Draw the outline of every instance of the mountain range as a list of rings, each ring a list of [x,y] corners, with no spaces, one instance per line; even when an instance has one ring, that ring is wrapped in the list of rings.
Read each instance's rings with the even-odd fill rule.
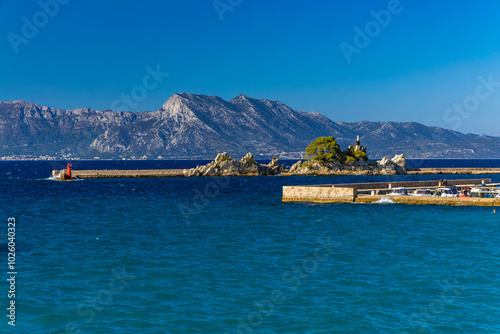
[[[361,139],[361,144],[366,147],[371,158],[390,156],[403,153],[408,158],[500,158],[500,137],[466,134],[413,122],[335,122],[316,112],[297,111],[280,102],[263,99],[254,99],[241,94],[229,101],[213,96],[179,93],[169,98],[159,110],[144,112],[124,112],[107,110],[101,111],[85,108],[70,110],[56,109],[22,101],[0,102],[0,156],[43,155],[68,158],[127,158],[212,159],[220,152],[227,152],[237,159],[250,151],[258,158],[269,158],[273,156],[284,158],[299,158],[304,155],[305,148],[314,139],[320,136],[334,136],[343,150],[355,142],[357,134]]]

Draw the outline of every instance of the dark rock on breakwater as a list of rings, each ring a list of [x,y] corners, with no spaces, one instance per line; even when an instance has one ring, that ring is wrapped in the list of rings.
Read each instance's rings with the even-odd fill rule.
[[[266,165],[257,163],[251,153],[247,153],[240,161],[232,159],[226,152],[217,155],[216,159],[212,162],[204,166],[197,166],[196,168],[184,170],[184,176],[227,176],[250,175],[277,175],[282,173],[285,169],[285,165],[279,165],[279,161],[277,157],[274,157],[270,163]]]
[[[347,175],[351,174],[356,175],[384,175],[407,174],[406,165],[407,167],[405,156],[402,154],[390,159],[384,157],[382,160],[374,162],[361,160],[350,163],[343,163],[339,162],[329,163],[312,163],[300,161],[291,166],[291,168],[283,174],[288,175]]]
[[[351,174],[356,175],[377,175],[406,174],[406,160],[404,155],[396,155],[393,159],[384,158],[380,161],[375,162],[363,161],[359,161],[349,164],[343,164],[339,162],[323,164],[317,163],[307,163],[300,161],[292,165],[290,169],[286,169],[284,164],[279,165],[279,159],[275,156],[270,163],[266,165],[257,163],[251,153],[247,153],[241,160],[234,160],[226,152],[218,154],[215,160],[206,165],[184,170],[184,176],[229,176],[252,175],[343,175]]]

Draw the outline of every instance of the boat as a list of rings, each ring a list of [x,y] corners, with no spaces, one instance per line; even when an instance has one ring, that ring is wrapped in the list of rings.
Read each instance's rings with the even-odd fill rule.
[[[418,189],[413,192],[413,193],[409,194],[413,196],[424,197],[428,197],[432,196],[432,193],[430,189]]]
[[[461,188],[460,193],[460,197],[470,197],[470,193],[471,189],[470,187],[465,186]]]
[[[408,194],[406,188],[402,187],[391,188],[392,191],[388,194],[386,195],[391,196],[407,196]]]
[[[481,198],[499,198],[500,192],[495,188],[484,187],[480,186],[476,186],[471,189],[470,193],[470,197]]]
[[[435,196],[446,197],[458,197],[459,195],[457,189],[454,187],[440,187],[442,188],[437,188],[436,191]]]

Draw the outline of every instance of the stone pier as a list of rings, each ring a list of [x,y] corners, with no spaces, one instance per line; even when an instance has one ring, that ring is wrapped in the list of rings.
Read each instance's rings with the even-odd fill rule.
[[[414,204],[459,205],[492,206],[500,206],[500,198],[481,198],[459,197],[439,197],[395,196],[379,195],[379,192],[384,193],[395,187],[404,187],[409,190],[416,189],[420,189],[435,188],[444,186],[440,180],[424,181],[388,182],[362,183],[340,184],[301,186],[284,186],[282,196],[283,202],[321,202],[325,203],[344,202],[372,203],[384,198],[390,198],[394,203]],[[477,179],[447,180],[447,186],[453,185],[460,189],[462,187],[471,187],[478,184],[484,184],[493,187],[499,184],[491,184],[491,179],[485,178]]]
[[[71,178],[69,178],[67,170],[53,170],[52,175],[56,180],[65,181],[75,179],[85,179],[108,178],[144,178],[148,177],[152,178],[167,177],[184,177],[183,169],[152,169],[148,170],[71,170]]]
[[[354,188],[340,188],[332,186],[327,187],[323,186],[316,187],[314,186],[283,186],[283,194],[282,201],[299,201],[322,202],[353,202],[357,196],[357,190]]]

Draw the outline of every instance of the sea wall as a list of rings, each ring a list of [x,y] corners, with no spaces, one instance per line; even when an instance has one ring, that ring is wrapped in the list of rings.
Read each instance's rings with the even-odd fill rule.
[[[355,188],[359,190],[376,189],[390,189],[398,187],[415,188],[435,187],[439,187],[443,185],[440,180],[426,180],[422,181],[416,181],[384,182],[362,183],[338,184],[333,185],[329,185],[309,186],[312,187],[320,187],[331,186],[347,188]],[[448,186],[455,185],[473,185],[480,184],[491,183],[491,178],[482,178],[478,179],[470,179],[448,180],[446,181]]]
[[[428,197],[406,196],[383,196],[377,195],[373,196],[369,195],[359,196],[354,201],[358,203],[371,203],[379,201],[383,198],[388,199],[395,203],[415,205],[436,205],[459,206],[500,206],[500,199],[492,198],[482,198],[460,197]]]
[[[299,186],[284,186],[282,198],[283,201],[302,201],[325,202],[353,202],[357,196],[357,190],[353,188],[339,188],[331,186],[329,187],[321,187]]]
[[[72,177],[75,178],[87,179],[94,178],[122,178],[145,177],[183,177],[184,175],[182,169],[152,169],[150,170],[72,170]]]
[[[412,168],[407,168],[407,175],[415,175],[436,174],[496,174],[500,173],[500,168]]]
[[[435,188],[441,185],[441,180],[428,180],[426,181],[382,182],[374,183],[363,183],[341,184],[298,186],[283,186],[282,200],[285,202],[348,202],[371,203],[375,202],[383,198],[387,198],[396,203],[415,204],[456,205],[495,206],[500,206],[500,198],[482,198],[460,197],[441,197],[435,196],[429,197],[407,196],[390,196],[378,195],[378,190],[388,191],[391,187],[421,188]],[[455,185],[459,188],[465,186],[470,186],[480,183],[484,183],[492,187],[500,185],[498,184],[492,184],[490,179],[473,179],[449,180],[448,185]],[[372,195],[364,194],[368,190],[372,190]]]

